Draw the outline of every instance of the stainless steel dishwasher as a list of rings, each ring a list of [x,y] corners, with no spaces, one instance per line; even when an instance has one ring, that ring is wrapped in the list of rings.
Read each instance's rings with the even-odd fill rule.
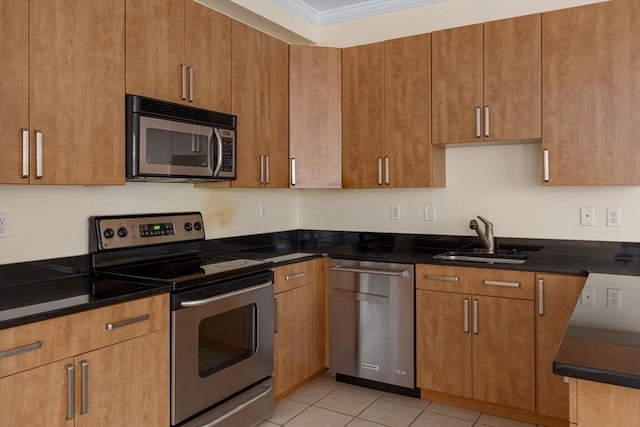
[[[335,259],[331,262],[330,285],[330,369],[340,381],[416,396],[419,390],[415,389],[414,310],[414,265]]]

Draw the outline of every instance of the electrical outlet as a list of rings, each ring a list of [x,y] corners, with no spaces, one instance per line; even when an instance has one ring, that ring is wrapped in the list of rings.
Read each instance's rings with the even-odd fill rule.
[[[393,220],[400,220],[400,205],[391,205],[390,208],[390,219]]]
[[[260,219],[264,219],[267,218],[267,207],[266,203],[260,203],[259,208],[259,215]]]
[[[595,287],[585,286],[581,294],[580,300],[580,304],[586,306],[595,306]]]
[[[436,219],[436,209],[435,204],[429,203],[428,203],[424,205],[424,221],[435,221]]]
[[[594,208],[592,207],[581,207],[580,210],[580,225],[583,226],[594,226],[595,219],[594,218]]]
[[[10,228],[9,213],[3,212],[1,213],[0,214],[0,238],[8,238],[10,234],[10,232],[9,234]]]
[[[620,208],[607,208],[607,226],[610,227],[620,227],[621,225],[621,212]]]
[[[621,308],[621,305],[622,291],[618,289],[608,288],[607,291],[607,307],[612,308]]]

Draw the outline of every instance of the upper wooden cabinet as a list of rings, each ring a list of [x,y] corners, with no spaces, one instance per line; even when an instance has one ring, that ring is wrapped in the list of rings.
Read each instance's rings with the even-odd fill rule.
[[[433,112],[433,144],[443,144],[482,141],[498,141],[524,139],[537,139],[541,137],[541,16],[537,14],[435,32],[432,34]]]
[[[545,160],[544,182],[548,185],[607,185],[640,184],[640,153],[638,135],[640,124],[640,54],[640,2],[614,0],[609,2],[546,13],[542,15],[543,29],[543,110],[544,122],[542,143]]]
[[[289,139],[290,171],[290,187],[295,188],[340,188],[342,184],[342,112],[341,49],[310,46],[290,45],[289,50]]]
[[[63,0],[0,0],[0,68],[3,76],[0,83],[0,143],[3,153],[0,163],[0,183],[63,184],[124,184],[124,172],[124,0],[95,0],[85,1]]]
[[[218,111],[229,112],[231,108],[231,19],[192,0],[126,0],[126,92],[178,103],[183,102],[193,106]]]
[[[406,187],[444,186],[444,150],[431,147],[431,99],[430,34],[415,36],[349,48],[343,50],[343,188]]]
[[[289,125],[288,106],[289,90],[289,51],[286,43],[239,22],[232,20],[232,113],[238,115],[237,136],[237,180],[232,182],[233,187],[289,187],[288,148],[289,144],[288,133]]]

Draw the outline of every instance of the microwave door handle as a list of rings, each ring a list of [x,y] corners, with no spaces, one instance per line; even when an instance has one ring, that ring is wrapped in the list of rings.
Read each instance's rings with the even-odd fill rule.
[[[217,144],[217,163],[215,168],[213,172],[213,177],[218,177],[222,164],[222,139],[220,135],[219,130],[215,128],[213,129]]]

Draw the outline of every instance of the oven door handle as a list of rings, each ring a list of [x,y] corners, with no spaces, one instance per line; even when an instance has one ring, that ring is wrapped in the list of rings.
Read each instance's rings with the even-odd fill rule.
[[[208,298],[196,300],[182,301],[180,303],[180,307],[183,308],[195,307],[210,304],[215,302],[247,293],[259,290],[273,285],[273,282],[270,280],[262,284],[247,288],[240,289],[240,290]]]

